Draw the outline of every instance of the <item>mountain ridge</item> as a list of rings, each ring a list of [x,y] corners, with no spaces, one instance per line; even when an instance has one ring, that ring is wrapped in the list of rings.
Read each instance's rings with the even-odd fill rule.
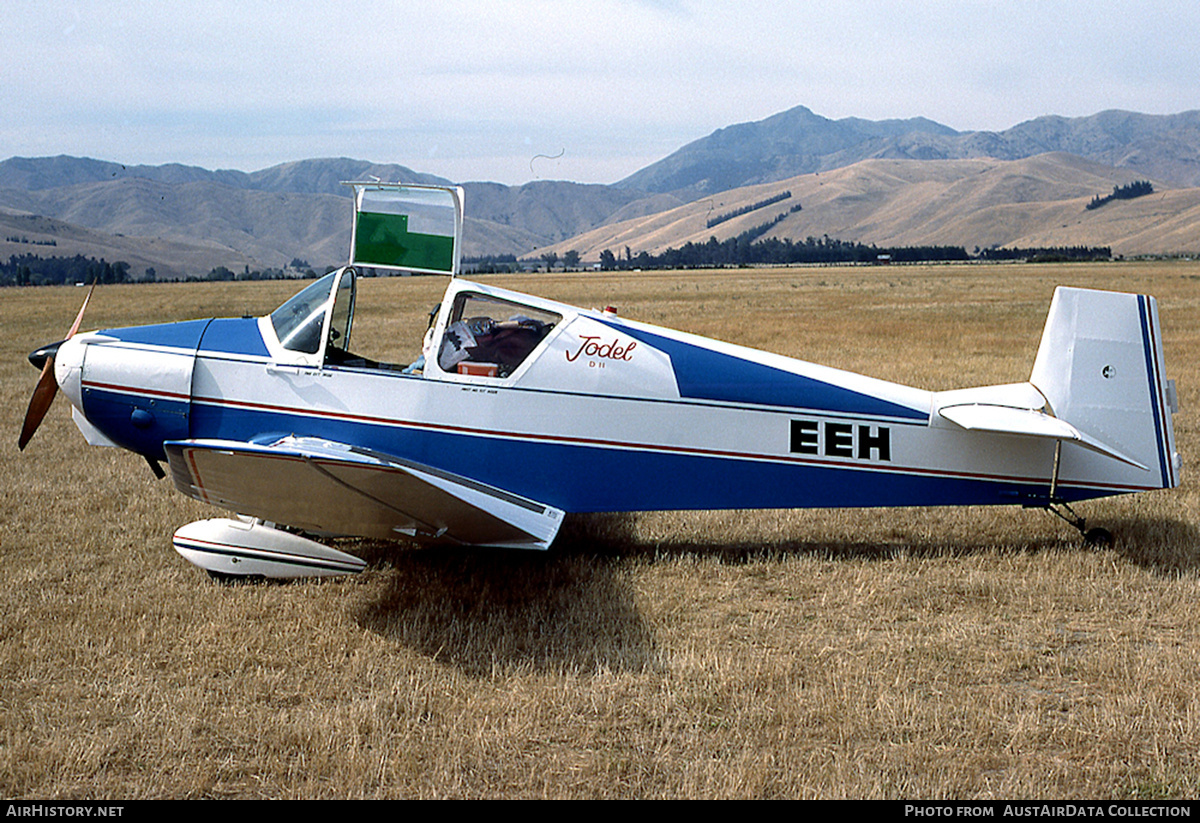
[[[868,159],[952,160],[979,157],[1013,160],[1045,153],[1066,152],[1115,167],[1136,169],[1143,175],[1171,185],[1200,186],[1200,111],[1195,110],[1169,115],[1151,115],[1112,109],[1078,119],[1049,115],[1027,120],[1003,131],[958,131],[925,118],[891,121],[870,121],[854,118],[830,120],[801,105],[764,119],[719,129],[614,184],[655,192],[670,192],[686,200],[720,191],[843,167]]]
[[[612,185],[537,180],[519,186],[467,181],[463,252],[468,256],[512,254],[519,257],[593,248],[597,235],[638,250],[660,248],[662,216],[691,203],[744,202],[744,192],[781,190],[778,183],[821,175],[856,166],[858,192],[847,190],[836,210],[858,214],[849,203],[880,198],[874,218],[899,204],[917,214],[939,209],[938,182],[910,179],[903,197],[880,184],[867,160],[943,164],[982,158],[1014,163],[1033,156],[1050,157],[1021,171],[995,172],[986,198],[963,181],[956,194],[1003,224],[1014,208],[1036,213],[1033,203],[1062,204],[1077,196],[1105,195],[1111,185],[1149,178],[1158,190],[1200,187],[1200,110],[1162,116],[1111,110],[1076,119],[1047,114],[999,132],[961,132],[923,117],[875,121],[853,117],[831,120],[800,105],[761,120],[721,128]],[[343,263],[349,245],[350,209],[345,179],[377,179],[446,186],[450,181],[403,166],[341,157],[298,160],[251,172],[206,169],[180,164],[145,166],[61,155],[43,158],[14,157],[0,162],[0,208],[20,212],[61,221],[42,241],[75,226],[71,247],[86,247],[85,236],[103,250],[131,247],[159,271],[183,271],[200,261],[219,260],[230,269],[280,267],[298,256],[318,267]],[[1136,254],[1194,250],[1192,231],[1185,225],[1169,237],[1146,227],[1113,227],[1110,245]],[[804,194],[806,217],[781,221],[773,234],[806,230],[814,201]],[[975,221],[973,232],[1004,244],[1029,234],[987,230]],[[826,219],[832,230],[866,237],[874,228]],[[1108,170],[1073,177],[1071,156]],[[0,242],[0,255],[29,253],[27,243]],[[705,237],[746,224],[742,217]],[[1187,197],[1169,200],[1186,211]],[[1178,220],[1181,215],[1158,215],[1161,221]],[[976,241],[959,237],[954,242],[970,246]],[[1058,205],[1042,210],[1058,216]]]

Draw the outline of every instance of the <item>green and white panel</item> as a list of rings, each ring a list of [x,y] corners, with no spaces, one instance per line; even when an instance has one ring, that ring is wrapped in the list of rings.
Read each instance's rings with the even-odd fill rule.
[[[462,222],[462,188],[411,186],[393,184],[355,184],[355,217],[350,264],[422,273],[456,274],[459,265]]]

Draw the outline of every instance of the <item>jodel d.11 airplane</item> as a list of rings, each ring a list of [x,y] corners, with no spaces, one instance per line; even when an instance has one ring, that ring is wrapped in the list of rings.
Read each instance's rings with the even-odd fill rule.
[[[1177,486],[1181,461],[1174,448],[1175,386],[1165,375],[1156,302],[1149,296],[1057,288],[1029,382],[934,393],[691,335],[457,278],[462,226],[462,189],[354,182],[354,224],[349,265],[316,280],[267,316],[238,319],[208,319],[76,334],[83,311],[66,339],[29,356],[43,371],[19,441],[24,449],[59,387],[69,399],[75,422],[89,443],[122,447],[143,456],[161,477],[163,460],[180,492],[240,516],[191,523],[177,530],[173,544],[186,559],[216,575],[299,577],[360,571],[364,561],[312,539],[336,535],[407,539],[438,544],[547,549],[568,512],[1011,504],[1051,509],[1092,539],[1106,538],[1069,508],[1073,501]],[[371,361],[351,351],[358,266],[452,275],[417,362],[405,365]]]

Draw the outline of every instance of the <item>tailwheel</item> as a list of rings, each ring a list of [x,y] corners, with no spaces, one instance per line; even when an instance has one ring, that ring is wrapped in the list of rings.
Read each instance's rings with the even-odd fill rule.
[[[1078,530],[1084,541],[1085,545],[1095,548],[1105,548],[1113,545],[1114,538],[1110,530],[1100,527],[1088,528],[1086,520],[1072,509],[1065,501],[1057,500],[1047,503],[1043,507],[1046,511],[1060,518]]]

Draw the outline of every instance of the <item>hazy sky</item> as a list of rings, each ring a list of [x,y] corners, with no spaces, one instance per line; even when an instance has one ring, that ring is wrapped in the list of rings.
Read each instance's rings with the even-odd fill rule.
[[[903,118],[925,116],[960,130],[999,130],[1043,114],[1081,116],[1112,108],[1163,114],[1200,108],[1200,5],[1163,0],[1144,2],[903,1],[766,3],[693,0],[600,0],[549,2],[469,0],[381,0],[294,2],[4,0],[0,21],[0,157],[68,154],[136,164],[181,163],[249,171],[300,158],[339,156],[405,165],[456,180],[614,182],[719,127],[760,119],[801,104],[826,117]]]

